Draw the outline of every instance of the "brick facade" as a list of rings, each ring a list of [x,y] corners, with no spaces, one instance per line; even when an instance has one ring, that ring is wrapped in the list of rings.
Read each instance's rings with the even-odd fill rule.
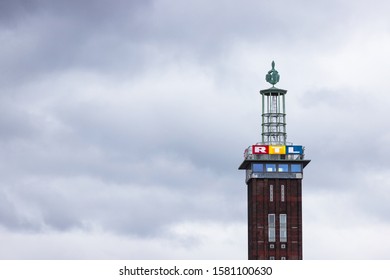
[[[248,198],[248,259],[282,259],[297,260],[302,259],[302,179],[277,179],[250,179],[247,184]],[[280,242],[280,214],[287,214],[287,238],[286,242]],[[275,214],[275,242],[269,242],[268,214]],[[282,188],[284,188],[284,196],[282,199]],[[272,185],[272,195],[270,190]]]

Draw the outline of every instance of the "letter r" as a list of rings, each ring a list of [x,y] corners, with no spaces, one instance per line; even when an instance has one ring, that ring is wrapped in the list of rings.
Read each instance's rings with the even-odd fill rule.
[[[266,147],[256,147],[256,153],[266,153]]]

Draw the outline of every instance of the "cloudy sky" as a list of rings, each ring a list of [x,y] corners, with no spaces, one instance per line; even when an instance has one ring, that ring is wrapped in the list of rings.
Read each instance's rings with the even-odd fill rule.
[[[261,140],[260,124],[261,102],[259,90],[269,87],[264,78],[274,59],[281,78],[278,86],[287,90],[287,123],[288,141],[306,146],[306,158],[313,160],[305,170],[303,186],[304,259],[390,259],[390,117],[390,2],[386,0],[267,1],[259,0],[232,1],[214,0],[152,0],[148,1],[102,0],[69,1],[32,0],[0,0],[0,259],[247,259],[246,189],[243,172],[238,170],[245,148]]]

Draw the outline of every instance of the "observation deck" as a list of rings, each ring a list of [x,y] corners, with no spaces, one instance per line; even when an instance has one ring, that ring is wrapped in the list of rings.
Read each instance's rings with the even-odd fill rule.
[[[285,146],[281,145],[274,145],[276,146],[269,145],[257,144],[248,147],[244,153],[244,160],[239,167],[240,170],[246,170],[246,175],[245,179],[247,183],[251,178],[269,178],[292,179],[303,179],[303,169],[309,164],[310,160],[304,160],[304,147],[300,146],[290,145]],[[273,151],[274,153],[276,151],[280,154],[268,154]],[[258,152],[264,152],[264,155]]]

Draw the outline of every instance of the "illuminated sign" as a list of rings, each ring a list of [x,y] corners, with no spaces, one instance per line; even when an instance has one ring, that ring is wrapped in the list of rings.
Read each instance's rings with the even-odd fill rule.
[[[286,146],[286,154],[303,154],[303,147],[301,146]]]
[[[281,155],[286,154],[286,146],[276,146],[270,145],[269,148],[269,154],[277,154]]]
[[[287,146],[283,145],[252,145],[252,154],[274,154],[278,155],[291,154],[303,154],[303,147],[301,146],[291,145]]]
[[[270,146],[266,145],[253,145],[252,148],[252,154],[267,154],[269,153],[269,149],[268,147]]]

